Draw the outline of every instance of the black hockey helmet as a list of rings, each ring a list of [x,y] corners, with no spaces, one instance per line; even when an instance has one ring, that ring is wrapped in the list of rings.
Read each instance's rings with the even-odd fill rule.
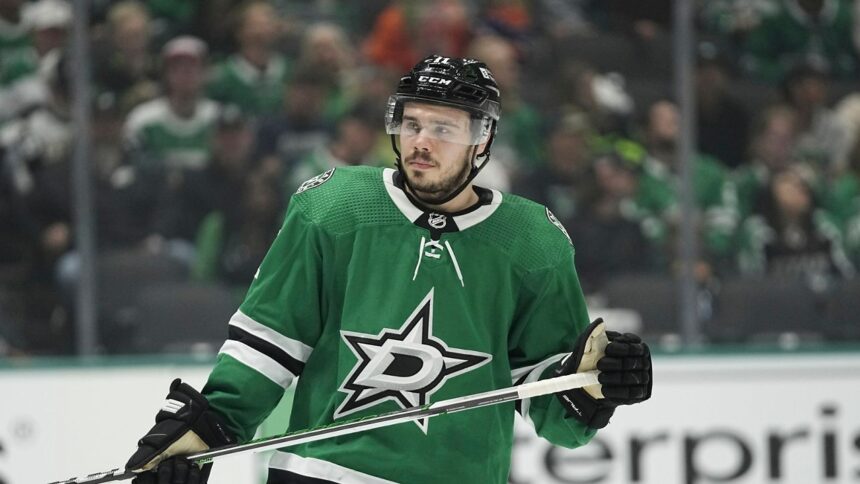
[[[404,104],[409,101],[426,102],[459,108],[471,113],[473,121],[472,145],[487,142],[500,113],[500,92],[491,72],[484,63],[474,59],[465,59],[446,57],[439,55],[431,55],[421,61],[407,74],[400,79],[396,93],[389,98],[386,114],[386,129],[389,134],[399,134],[402,118]]]
[[[389,98],[385,117],[386,132],[391,136],[392,146],[397,156],[397,164],[400,169],[401,155],[396,143],[396,136],[400,134],[404,107],[407,102],[417,102],[430,103],[462,109],[471,115],[470,136],[466,144],[475,146],[486,143],[484,150],[480,154],[474,155],[472,172],[464,184],[443,200],[448,201],[461,192],[486,164],[489,159],[490,149],[501,111],[500,91],[492,74],[486,64],[476,59],[447,57],[440,55],[430,55],[416,64],[409,73],[401,77],[395,94]],[[474,163],[474,158],[485,158],[480,167]]]

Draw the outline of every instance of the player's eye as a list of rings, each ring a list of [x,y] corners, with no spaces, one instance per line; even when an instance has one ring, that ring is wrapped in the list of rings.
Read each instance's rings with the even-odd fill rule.
[[[448,127],[444,126],[436,126],[434,129],[435,134],[439,137],[449,137],[452,133],[452,132]]]
[[[413,121],[407,121],[405,124],[405,128],[408,133],[412,134],[416,134],[421,131],[421,127],[417,122]]]

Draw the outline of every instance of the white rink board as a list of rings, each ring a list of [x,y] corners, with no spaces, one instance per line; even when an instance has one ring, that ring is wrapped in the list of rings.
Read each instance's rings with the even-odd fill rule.
[[[710,483],[753,484],[772,483],[791,484],[860,483],[860,355],[838,355],[750,356],[732,355],[709,357],[666,357],[655,359],[655,386],[652,399],[642,405],[619,408],[611,422],[588,446],[576,450],[554,449],[536,436],[528,425],[518,425],[511,481],[520,484],[621,483],[674,484]],[[778,471],[778,477],[772,477],[771,465]]]
[[[123,466],[136,447],[136,442],[154,423],[154,416],[162,405],[172,379],[180,377],[198,389],[202,388],[211,365],[201,366],[161,366],[71,369],[0,370],[0,429],[0,481],[9,484],[42,484]],[[261,467],[254,456],[231,457],[214,468],[209,482],[213,484],[257,483]]]
[[[519,484],[637,483],[674,484],[725,482],[735,484],[823,484],[860,483],[860,423],[860,354],[743,356],[736,355],[705,357],[655,357],[655,387],[653,399],[643,405],[619,408],[612,422],[589,446],[573,451],[553,448],[535,436],[526,424],[518,423],[511,482]],[[135,441],[149,428],[173,377],[180,377],[200,389],[210,366],[152,366],[64,369],[0,370],[0,482],[7,484],[44,483],[122,465],[134,449]],[[260,484],[264,472],[260,457],[234,457],[216,463],[210,484]],[[768,477],[772,466],[781,473],[779,478]]]

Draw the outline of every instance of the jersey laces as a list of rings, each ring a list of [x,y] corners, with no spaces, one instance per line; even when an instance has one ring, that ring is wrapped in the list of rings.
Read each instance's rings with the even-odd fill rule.
[[[413,276],[413,281],[416,279],[424,257],[429,257],[437,259],[441,259],[441,252],[447,249],[456,273],[462,287],[465,287],[463,276],[455,254],[453,248],[447,240],[444,243],[444,245],[437,240],[427,238],[422,236],[419,244],[418,259]]]

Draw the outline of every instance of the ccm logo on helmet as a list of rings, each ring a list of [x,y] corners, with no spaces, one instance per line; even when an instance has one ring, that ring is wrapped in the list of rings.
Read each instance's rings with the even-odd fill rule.
[[[453,82],[449,79],[437,78],[439,77],[423,76],[419,76],[419,82],[427,82],[432,84],[449,85]]]

